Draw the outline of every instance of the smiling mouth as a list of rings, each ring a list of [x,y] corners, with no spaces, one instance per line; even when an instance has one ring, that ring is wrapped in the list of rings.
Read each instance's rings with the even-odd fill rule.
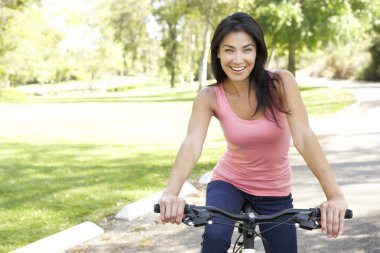
[[[247,66],[241,67],[236,67],[230,66],[231,69],[236,72],[242,72],[246,67]]]

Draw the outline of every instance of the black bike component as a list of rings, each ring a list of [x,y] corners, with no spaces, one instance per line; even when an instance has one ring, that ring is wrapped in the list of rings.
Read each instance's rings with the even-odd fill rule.
[[[191,205],[186,204],[184,210],[185,218],[181,221],[185,224],[191,226],[197,227],[206,225],[211,220],[214,215],[209,211],[205,208],[198,208],[197,206]],[[160,208],[159,204],[155,204],[154,207],[154,212],[156,213],[160,213]]]
[[[250,218],[250,220],[245,224],[246,228],[243,231],[243,240],[244,248],[247,249],[254,249],[254,240],[251,238],[254,238],[255,234],[255,229],[256,225],[255,223],[256,215],[253,210],[251,205],[248,203],[246,203],[243,207],[243,213],[244,213],[248,214],[248,218]]]
[[[185,220],[187,216],[190,219],[196,219],[196,223],[200,225],[199,226],[207,224],[210,215],[217,213],[222,215],[227,218],[232,219],[236,221],[251,222],[255,222],[257,225],[261,222],[273,221],[275,219],[285,215],[289,216],[293,216],[293,222],[300,224],[300,228],[311,229],[321,228],[317,223],[320,219],[321,212],[319,208],[302,209],[286,209],[277,213],[269,215],[257,215],[251,210],[238,215],[227,212],[222,209],[211,206],[203,206],[187,205],[187,203],[184,210],[185,216]],[[347,208],[345,215],[345,219],[350,219],[354,216],[352,210],[348,209]],[[160,207],[157,203],[154,207],[154,212],[159,213],[160,211]],[[188,226],[189,221],[185,222]],[[205,221],[205,217],[207,220]]]
[[[318,222],[320,219],[321,218],[317,216],[316,208],[312,208],[314,209],[310,209],[310,211],[298,213],[293,216],[292,217],[293,222],[299,224],[299,226],[303,229],[309,230],[316,229],[321,227],[318,223]]]
[[[188,214],[185,215],[185,217],[182,222],[187,225],[197,227],[206,225],[211,220],[214,215],[207,210],[205,209],[198,209],[195,207],[193,207]]]
[[[238,230],[240,234],[234,245],[233,252],[237,252],[244,246],[245,249],[254,249],[254,241],[255,237],[260,237],[265,244],[266,240],[261,235],[255,231],[255,226],[262,223],[268,222],[272,222],[276,219],[283,216],[289,216],[289,221],[298,225],[303,229],[310,230],[320,228],[320,224],[319,224],[321,213],[319,208],[301,209],[288,209],[269,215],[259,215],[255,213],[250,205],[245,205],[241,214],[236,215],[215,207],[209,206],[202,206],[186,205],[184,210],[185,218],[181,221],[187,225],[196,227],[211,224],[214,214],[220,214],[239,223]],[[347,209],[345,215],[345,219],[351,219],[353,216],[352,210]],[[154,207],[154,212],[160,213],[160,207],[157,203]],[[239,240],[243,235],[243,240],[241,243]],[[236,246],[240,247],[235,251]]]

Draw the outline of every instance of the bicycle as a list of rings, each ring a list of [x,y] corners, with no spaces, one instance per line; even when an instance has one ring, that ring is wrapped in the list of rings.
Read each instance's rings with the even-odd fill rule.
[[[239,235],[235,241],[233,249],[233,253],[256,253],[254,242],[256,237],[258,237],[265,243],[266,243],[265,239],[255,229],[257,225],[267,222],[272,222],[279,217],[288,216],[290,218],[282,222],[277,222],[277,225],[288,223],[293,224],[300,228],[308,230],[319,229],[320,227],[319,223],[320,219],[320,208],[298,209],[288,209],[269,215],[262,215],[255,213],[249,204],[244,205],[243,209],[240,214],[233,214],[219,208],[211,206],[202,206],[190,205],[186,204],[184,211],[185,216],[182,221],[186,225],[195,227],[204,226],[207,224],[212,224],[212,218],[217,214],[221,215],[228,219],[232,219],[236,223],[233,226],[238,228]],[[347,208],[345,215],[345,219],[351,219],[353,216],[353,211]],[[154,213],[160,213],[160,208],[159,204],[154,204]]]

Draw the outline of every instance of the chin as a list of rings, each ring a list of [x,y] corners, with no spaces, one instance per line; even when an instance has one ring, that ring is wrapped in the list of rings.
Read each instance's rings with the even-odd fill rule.
[[[233,82],[238,82],[236,83],[241,82],[249,82],[249,76],[245,77],[240,77],[242,78],[233,77],[229,77],[229,79]]]

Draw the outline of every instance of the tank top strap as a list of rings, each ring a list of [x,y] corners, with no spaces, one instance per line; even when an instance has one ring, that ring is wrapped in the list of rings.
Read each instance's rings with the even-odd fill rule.
[[[221,119],[223,116],[223,112],[225,111],[227,104],[225,103],[227,103],[223,88],[222,84],[218,84],[214,86],[215,91],[216,95],[217,103],[217,113],[218,119]]]

